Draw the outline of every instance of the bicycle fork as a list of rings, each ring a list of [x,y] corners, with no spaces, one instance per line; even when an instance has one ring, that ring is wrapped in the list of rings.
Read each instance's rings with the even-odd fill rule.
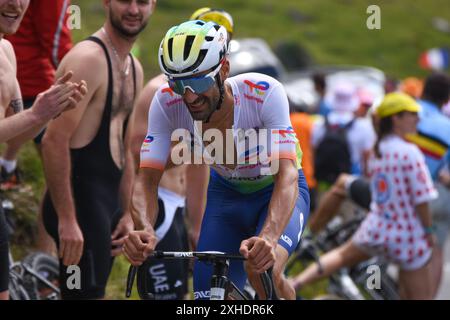
[[[214,271],[213,275],[211,279],[210,300],[225,300],[226,292],[230,282],[227,276],[229,268],[229,260],[219,260],[214,265]]]

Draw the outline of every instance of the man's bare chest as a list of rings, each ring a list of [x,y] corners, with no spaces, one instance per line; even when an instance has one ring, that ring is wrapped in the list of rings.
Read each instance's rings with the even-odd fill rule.
[[[18,92],[17,83],[14,70],[12,66],[8,60],[3,56],[0,49],[0,101],[2,110],[2,114],[4,114],[6,110],[9,106],[12,100],[14,99],[16,92]]]

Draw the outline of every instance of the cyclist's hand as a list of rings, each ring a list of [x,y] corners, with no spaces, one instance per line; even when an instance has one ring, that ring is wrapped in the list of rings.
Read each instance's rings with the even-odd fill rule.
[[[275,247],[266,239],[257,236],[241,241],[240,251],[241,255],[245,257],[250,268],[260,274],[262,273],[274,265],[275,261]]]
[[[153,251],[156,245],[157,239],[153,232],[146,231],[142,230],[143,231],[134,231],[130,232],[128,236],[125,240],[123,250],[125,256],[133,266],[140,266]]]
[[[121,254],[122,250],[125,240],[130,232],[134,230],[134,225],[131,217],[129,214],[125,214],[120,220],[117,226],[111,236],[111,243],[112,247],[111,254],[113,256],[117,256]]]
[[[59,222],[58,228],[60,245],[59,250],[59,256],[65,266],[73,265],[77,265],[81,258],[83,251],[84,240],[83,235],[76,220],[68,220],[60,219]]]

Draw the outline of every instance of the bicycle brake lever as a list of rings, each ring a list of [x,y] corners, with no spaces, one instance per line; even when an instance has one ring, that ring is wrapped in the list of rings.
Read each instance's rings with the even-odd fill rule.
[[[126,298],[129,298],[131,295],[133,285],[136,273],[138,268],[132,265],[130,265],[130,266],[127,278],[126,291]]]
[[[269,300],[279,300],[279,299],[276,293],[273,282],[273,275],[272,277],[273,271],[273,267],[270,267],[266,272],[269,283],[266,284],[265,285],[263,280],[263,285],[267,287],[268,285],[270,288],[270,295],[266,298]],[[269,290],[266,289],[266,294],[267,294]]]

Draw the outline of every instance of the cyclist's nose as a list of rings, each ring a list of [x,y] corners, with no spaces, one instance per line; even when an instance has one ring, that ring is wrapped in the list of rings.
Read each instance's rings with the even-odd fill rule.
[[[193,103],[199,96],[190,89],[188,88],[187,87],[183,95],[184,100],[188,103]]]

